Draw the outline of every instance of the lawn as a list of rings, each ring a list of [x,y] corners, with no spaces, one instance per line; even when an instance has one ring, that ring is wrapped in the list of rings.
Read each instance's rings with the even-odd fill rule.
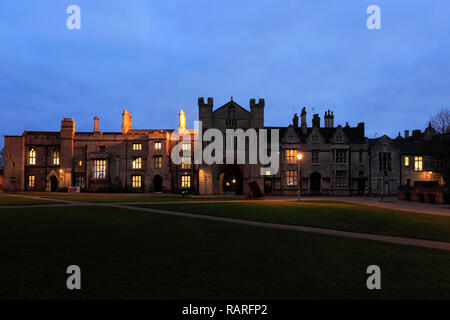
[[[66,298],[105,299],[111,298],[132,299],[330,299],[337,298],[388,299],[405,298],[450,299],[450,252],[298,232],[278,230],[181,217],[161,215],[109,207],[82,207],[50,208],[21,208],[0,212],[0,299],[62,299]],[[65,288],[67,265],[78,264],[82,271],[82,291],[70,291]],[[382,291],[369,291],[366,287],[366,267],[373,264],[380,265],[382,273]]]
[[[12,206],[31,205],[46,204],[48,205],[60,203],[60,202],[44,200],[35,199],[20,197],[19,197],[0,196],[0,209],[2,205],[3,206]]]
[[[79,202],[98,203],[116,203],[139,202],[153,202],[176,201],[180,201],[184,202],[189,201],[199,201],[218,200],[222,201],[242,199],[247,199],[241,196],[213,196],[209,197],[205,196],[188,196],[188,198],[184,199],[180,195],[166,194],[132,194],[116,193],[118,194],[110,193],[56,193],[34,192],[29,192],[27,193],[15,193],[18,195],[30,195],[57,200],[63,200]]]
[[[309,201],[293,202],[258,202],[212,203],[161,204],[139,205],[138,206],[168,210],[202,214],[284,224],[298,225],[367,233],[408,237],[433,240],[450,242],[450,216],[441,216],[409,212],[341,202]]]

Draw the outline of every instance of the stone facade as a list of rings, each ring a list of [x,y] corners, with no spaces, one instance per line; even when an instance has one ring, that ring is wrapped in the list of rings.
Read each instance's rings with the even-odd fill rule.
[[[256,183],[265,194],[280,195],[297,195],[299,180],[303,195],[339,195],[396,194],[400,185],[411,185],[419,181],[434,181],[448,192],[449,144],[449,135],[439,135],[430,127],[423,132],[415,130],[412,135],[393,139],[385,136],[375,139],[366,139],[364,122],[352,127],[348,124],[335,126],[333,111],[327,110],[324,114],[322,126],[319,114],[314,114],[309,126],[305,107],[301,113],[301,119],[295,114],[291,125],[280,127],[264,127],[265,100],[250,99],[248,111],[232,100],[215,110],[213,98],[198,98],[199,116],[203,132],[213,127],[223,133],[228,129],[278,130],[280,149],[278,154],[280,166],[277,173],[262,175],[260,164],[193,164],[195,145],[186,142],[186,153],[182,164],[174,164],[170,157],[173,148],[179,141],[179,132],[194,138],[196,130],[185,129],[185,114],[180,112],[180,122],[177,130],[158,129],[138,130],[132,129],[132,116],[126,109],[122,115],[122,127],[120,132],[101,132],[99,125],[99,117],[94,117],[94,128],[92,132],[77,132],[73,118],[66,118],[61,121],[61,130],[57,132],[38,132],[26,131],[20,136],[5,136],[4,191],[65,191],[71,186],[78,186],[84,191],[145,192],[179,192],[186,189],[195,194],[250,194],[249,183]],[[301,161],[296,160],[298,152],[304,156]],[[203,142],[203,148],[209,143]]]

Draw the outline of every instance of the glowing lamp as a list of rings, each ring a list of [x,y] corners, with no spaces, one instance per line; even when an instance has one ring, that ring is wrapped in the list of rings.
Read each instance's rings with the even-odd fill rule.
[[[303,158],[303,154],[299,153],[297,155],[297,159],[300,160]]]

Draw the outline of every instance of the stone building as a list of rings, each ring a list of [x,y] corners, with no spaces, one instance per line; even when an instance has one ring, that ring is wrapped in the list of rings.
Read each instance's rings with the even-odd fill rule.
[[[4,191],[65,191],[73,185],[84,191],[145,192],[167,192],[178,193],[185,189],[196,194],[250,194],[254,188],[259,188],[265,195],[297,195],[299,181],[303,195],[331,195],[396,194],[399,187],[416,184],[425,181],[433,181],[442,188],[448,185],[449,153],[448,135],[437,135],[431,127],[422,132],[416,129],[410,137],[407,133],[394,139],[385,136],[375,139],[366,139],[364,122],[355,126],[335,124],[333,111],[328,110],[324,113],[322,125],[320,115],[314,113],[309,126],[305,107],[301,110],[301,118],[295,115],[290,126],[268,127],[264,125],[265,99],[250,99],[249,110],[239,105],[232,99],[224,105],[214,110],[213,98],[198,98],[199,118],[202,124],[202,135],[208,129],[215,129],[223,133],[228,129],[277,130],[279,134],[278,158],[280,164],[278,172],[262,174],[261,164],[204,164],[194,164],[194,137],[200,133],[197,129],[186,129],[186,116],[182,110],[179,115],[179,125],[177,129],[152,129],[140,130],[132,129],[132,117],[126,109],[122,115],[122,127],[120,132],[101,132],[98,117],[94,117],[93,132],[77,132],[73,118],[66,118],[61,121],[61,129],[57,132],[42,132],[26,131],[20,136],[5,136],[5,148]],[[175,164],[170,157],[175,146],[183,139],[189,139],[181,144],[184,152],[181,163]],[[208,142],[203,141],[202,148],[208,147]],[[302,154],[303,158],[299,162],[297,154]],[[244,147],[248,152],[249,142]]]

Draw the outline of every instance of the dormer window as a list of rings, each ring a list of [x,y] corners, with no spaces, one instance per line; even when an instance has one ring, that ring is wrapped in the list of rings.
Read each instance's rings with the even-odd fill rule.
[[[318,143],[319,141],[319,137],[317,135],[313,135],[312,138],[312,143]]]
[[[343,137],[341,136],[336,136],[335,140],[336,142],[337,143],[341,143],[343,141]]]

